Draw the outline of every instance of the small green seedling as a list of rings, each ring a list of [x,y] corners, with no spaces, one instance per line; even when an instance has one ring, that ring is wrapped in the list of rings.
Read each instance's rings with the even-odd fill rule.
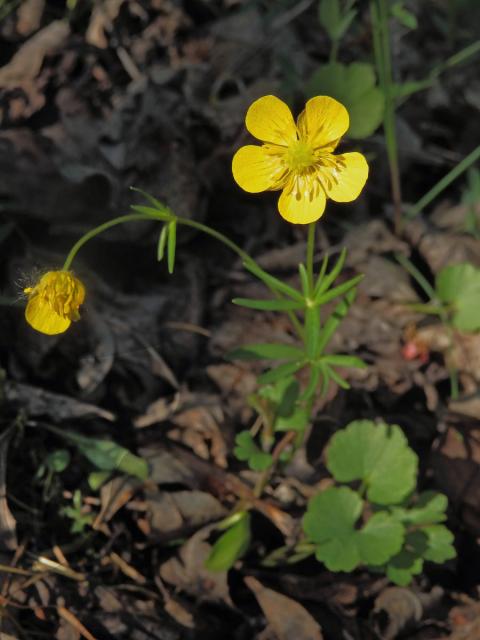
[[[447,498],[431,491],[415,496],[419,459],[409,446],[401,428],[395,425],[377,424],[365,419],[351,423],[332,437],[327,450],[327,467],[337,484],[311,498],[303,522],[303,530],[316,558],[332,571],[351,571],[360,566],[385,573],[392,582],[401,585],[409,584],[413,576],[421,572],[425,560],[440,563],[455,557],[452,534],[442,523],[446,518]],[[301,541],[301,550],[305,551],[305,541]]]
[[[95,518],[94,514],[85,510],[85,506],[83,503],[82,495],[81,491],[77,489],[74,493],[72,499],[72,505],[63,507],[60,511],[60,513],[73,521],[70,528],[71,533],[77,533],[82,534],[86,528],[91,526],[93,523]]]

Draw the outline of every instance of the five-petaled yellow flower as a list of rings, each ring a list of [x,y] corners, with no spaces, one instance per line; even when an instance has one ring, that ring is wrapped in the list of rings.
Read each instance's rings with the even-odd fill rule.
[[[84,301],[85,295],[85,288],[81,281],[69,271],[49,271],[43,275],[35,286],[26,288],[24,292],[28,295],[28,301],[25,313],[26,320],[33,328],[44,334],[53,335],[66,331],[72,322],[79,319],[79,308]]]
[[[356,152],[334,155],[333,153],[341,138],[349,128],[349,116],[345,107],[333,98],[325,96],[311,98],[295,123],[289,107],[275,96],[269,95],[256,100],[249,108],[246,117],[246,127],[251,134],[263,142],[263,146],[249,145],[240,148],[233,157],[232,168],[234,179],[245,191],[256,193],[267,190],[282,190],[278,203],[279,213],[290,223],[305,224],[313,222],[321,217],[325,209],[327,197],[338,202],[354,201],[359,196],[368,176],[368,165],[364,156]]]

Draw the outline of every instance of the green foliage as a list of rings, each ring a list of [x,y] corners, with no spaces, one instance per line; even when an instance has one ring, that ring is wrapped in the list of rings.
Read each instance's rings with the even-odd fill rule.
[[[344,429],[336,433],[330,441],[327,457],[327,467],[337,481],[344,482],[361,481],[366,490],[367,498],[373,503],[381,505],[399,504],[415,487],[418,465],[418,459],[415,453],[409,448],[408,443],[401,429],[396,425],[376,424],[367,420],[353,421]]]
[[[301,349],[288,344],[268,343],[260,343],[256,344],[247,344],[228,353],[226,357],[230,359],[247,360],[263,359],[282,360],[294,360],[303,359],[305,354]]]
[[[304,303],[293,300],[278,299],[270,300],[251,299],[243,298],[235,298],[231,301],[236,305],[258,310],[279,311],[285,311],[298,310],[304,308]]]
[[[480,330],[480,315],[478,311],[480,304],[480,269],[469,263],[463,263],[444,267],[437,275],[435,284],[436,294],[439,300],[446,305],[450,315],[452,325],[457,329],[468,332]]]
[[[227,571],[233,566],[235,562],[245,554],[250,544],[251,538],[251,515],[247,512],[241,512],[236,520],[234,524],[227,529],[214,544],[208,557],[205,563],[205,567],[212,572]]]
[[[306,94],[310,97],[317,95],[329,95],[335,98],[345,105],[350,115],[350,126],[347,134],[352,138],[361,139],[370,136],[381,124],[384,112],[385,101],[383,92],[376,84],[375,72],[373,66],[367,63],[355,62],[349,65],[332,62],[321,67],[315,71],[309,80],[306,87]]]
[[[59,435],[76,446],[81,453],[98,469],[104,471],[119,471],[136,477],[142,480],[147,480],[149,470],[147,462],[142,458],[133,454],[125,448],[110,440],[105,440],[87,437],[77,433],[69,431],[62,431],[55,429],[55,433]]]
[[[358,493],[346,487],[331,487],[310,499],[303,521],[303,527],[307,537],[316,544],[315,553],[318,560],[322,562],[332,571],[351,571],[363,563],[381,565],[401,550],[404,537],[404,530],[401,524],[386,512],[379,512],[372,516],[361,529],[356,526],[363,510],[363,502]]]
[[[243,431],[237,435],[235,440],[236,446],[234,449],[234,455],[241,461],[246,461],[251,469],[255,471],[262,471],[269,468],[272,463],[272,456],[268,453],[263,452],[255,443],[251,434],[249,431]]]
[[[466,207],[466,212],[465,221],[463,227],[463,231],[471,234],[477,238],[480,238],[480,229],[477,211],[480,201],[480,170],[475,167],[471,167],[467,173],[467,185],[462,194],[462,202]]]
[[[418,27],[418,22],[416,16],[412,12],[405,8],[404,3],[405,2],[399,1],[393,3],[390,9],[391,15],[401,24],[408,29],[413,30]]]
[[[355,17],[357,12],[354,8],[355,0],[346,0],[346,3],[339,0],[320,0],[318,14],[320,23],[327,32],[332,41],[337,41],[341,39],[349,28]]]
[[[41,475],[40,469],[44,469],[52,473],[60,473],[64,471],[68,466],[70,462],[70,455],[67,449],[57,449],[49,454],[46,458],[43,465],[39,469],[38,474]]]
[[[95,516],[91,512],[86,512],[83,503],[81,491],[77,489],[74,493],[72,499],[72,505],[63,507],[60,511],[60,514],[65,516],[72,520],[72,523],[70,529],[71,533],[83,533],[86,527],[92,526]]]
[[[167,259],[168,271],[171,275],[174,270],[175,261],[176,245],[176,233],[177,225],[176,221],[171,221],[168,225],[167,253]]]
[[[303,529],[317,559],[322,562],[332,571],[351,571],[361,565],[383,572],[395,584],[406,585],[422,571],[424,560],[440,563],[455,557],[452,534],[442,523],[446,518],[447,500],[445,496],[432,492],[426,492],[415,498],[411,495],[416,483],[418,467],[417,455],[408,447],[406,439],[399,427],[362,420],[353,422],[333,436],[327,449],[327,466],[337,483],[358,483],[358,490],[344,486],[332,486],[310,499],[303,521]],[[305,542],[298,545],[304,553]]]

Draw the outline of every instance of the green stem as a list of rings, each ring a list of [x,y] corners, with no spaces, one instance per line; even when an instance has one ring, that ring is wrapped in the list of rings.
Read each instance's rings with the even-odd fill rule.
[[[336,62],[337,60],[339,48],[339,41],[339,39],[332,40],[331,48],[330,52],[329,63],[332,64]]]
[[[309,224],[308,231],[307,248],[306,263],[306,267],[308,279],[309,291],[309,296],[313,295],[314,287],[314,280],[313,265],[314,261],[315,239],[316,222],[314,222]]]
[[[115,226],[126,222],[157,219],[153,215],[143,214],[128,214],[126,215],[120,216],[110,220],[92,229],[83,235],[73,246],[68,254],[62,269],[65,270],[69,270],[74,259],[79,251],[88,241],[107,230]]]
[[[427,206],[446,188],[458,177],[469,168],[469,167],[480,159],[480,145],[479,145],[461,161],[435,185],[415,204],[409,208],[407,215],[412,218],[419,214]]]
[[[409,259],[405,256],[401,254],[396,254],[395,257],[396,259],[403,267],[414,279],[417,283],[423,290],[431,301],[434,301],[437,297],[435,290],[425,277]]]
[[[370,8],[371,12],[373,32],[374,49],[380,84],[385,97],[385,108],[383,120],[390,174],[392,197],[394,208],[394,224],[396,232],[400,234],[402,223],[402,201],[400,175],[398,159],[398,150],[395,117],[395,98],[392,90],[393,86],[390,42],[388,5],[386,0],[371,0]]]
[[[256,265],[255,260],[235,243],[221,233],[203,224],[190,219],[175,216],[171,213],[167,213],[159,211],[157,216],[152,209],[152,213],[139,213],[123,215],[110,220],[98,226],[84,234],[74,245],[67,256],[62,270],[69,270],[74,259],[81,248],[90,240],[107,230],[117,225],[127,222],[149,220],[154,220],[162,222],[170,222],[174,220],[179,224],[190,227],[209,235],[221,242],[237,254],[244,263]],[[287,314],[292,324],[300,339],[303,339],[303,328],[298,319],[293,311],[289,311]],[[271,291],[276,295],[276,291]]]
[[[436,78],[445,71],[458,65],[463,63],[480,52],[480,38],[454,54],[442,63],[433,68],[430,72],[429,77],[432,78]]]

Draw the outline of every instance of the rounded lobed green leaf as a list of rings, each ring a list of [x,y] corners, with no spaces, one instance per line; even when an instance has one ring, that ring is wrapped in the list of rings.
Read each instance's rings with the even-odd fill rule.
[[[308,83],[306,92],[309,96],[320,95],[329,95],[335,98],[345,105],[350,115],[350,126],[347,134],[353,138],[363,138],[372,134],[382,122],[385,102],[384,94],[375,84],[375,72],[373,66],[367,63],[357,62],[349,65],[345,65],[338,63],[330,63],[321,67],[313,74]]]
[[[409,447],[405,436],[398,425],[377,424],[367,420],[353,421],[344,429],[338,432],[331,438],[327,452],[327,467],[337,481],[341,482],[362,481],[366,487],[368,499],[374,503],[382,505],[398,504],[415,488],[419,458]]]
[[[361,530],[357,533],[360,556],[363,562],[370,565],[375,566],[383,565],[401,550],[404,540],[405,530],[402,524],[386,512],[382,511],[373,515]]]
[[[448,506],[448,501],[445,495],[431,491],[421,493],[416,504],[411,509],[405,509],[401,518],[403,522],[416,525],[423,525],[443,522],[446,518],[446,510]]]
[[[307,511],[303,519],[303,528],[308,538],[316,544],[316,556],[318,560],[324,563],[330,571],[350,571],[360,564],[360,556],[355,537],[355,524],[362,511],[362,500],[357,493],[346,487],[331,487],[309,500]]]
[[[235,440],[236,446],[234,449],[234,454],[238,460],[247,462],[250,468],[255,471],[262,471],[270,467],[272,463],[272,458],[271,454],[264,452],[258,447],[249,431],[243,431],[237,435]]]
[[[463,331],[475,331],[480,329],[480,314],[477,312],[480,305],[480,270],[469,263],[446,266],[437,274],[436,281],[436,292],[440,300],[445,303],[453,305],[453,313],[452,322],[454,326]]]
[[[421,528],[423,532],[427,535],[427,548],[423,555],[426,560],[438,563],[442,563],[448,560],[456,557],[456,551],[453,545],[454,539],[452,532],[443,525],[439,524],[436,524]]]

